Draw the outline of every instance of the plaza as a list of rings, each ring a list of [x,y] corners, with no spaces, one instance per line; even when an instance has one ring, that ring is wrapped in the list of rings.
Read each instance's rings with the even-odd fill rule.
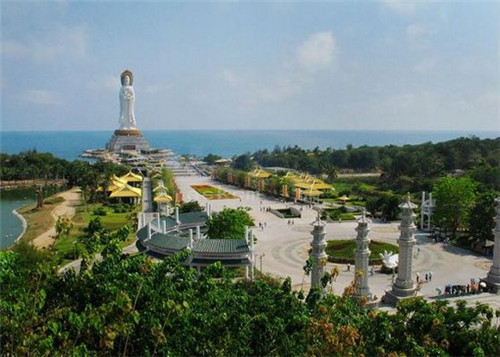
[[[176,181],[185,201],[197,200],[203,207],[209,201],[194,190],[191,185],[210,185],[223,190],[238,197],[233,199],[210,200],[213,211],[219,211],[224,208],[251,207],[250,214],[254,219],[256,225],[253,229],[258,242],[255,246],[255,267],[265,273],[282,278],[291,277],[293,289],[308,291],[310,287],[310,276],[305,276],[303,268],[307,259],[311,241],[312,222],[317,219],[317,210],[310,206],[294,204],[289,202],[285,203],[259,193],[216,182],[207,177],[195,176],[177,176]],[[429,300],[446,297],[438,294],[438,288],[443,294],[445,285],[467,285],[472,278],[478,280],[485,277],[491,265],[492,260],[463,249],[442,243],[434,243],[427,233],[415,232],[416,245],[413,249],[413,271],[414,279],[417,273],[424,282],[419,293]],[[400,234],[398,227],[400,222],[381,223],[376,220],[369,224],[370,231],[368,236],[372,240],[388,242],[396,245]],[[340,223],[325,223],[326,240],[356,238],[357,221],[344,221]],[[354,269],[347,270],[347,265],[328,263],[324,271],[331,271],[336,265],[340,273],[332,286],[327,288],[328,292],[341,294],[354,278]],[[371,293],[379,299],[392,287],[392,275],[380,273],[376,266],[373,275],[368,276],[368,283]],[[462,299],[487,303],[494,307],[500,307],[500,297],[489,293],[482,293],[475,295],[452,296],[451,299]],[[280,218],[265,209],[283,208],[293,206],[302,211],[302,217],[293,219],[293,224],[288,224],[287,219]],[[424,275],[432,271],[432,280],[425,282]],[[259,229],[259,222],[264,227]]]

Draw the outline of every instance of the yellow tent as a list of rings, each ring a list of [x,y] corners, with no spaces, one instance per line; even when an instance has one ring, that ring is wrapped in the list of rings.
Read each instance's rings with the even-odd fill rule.
[[[128,185],[129,184],[127,184],[123,186],[116,189],[116,190],[112,191],[109,197],[111,198],[126,197],[137,198],[142,196],[142,191],[140,188],[136,188]]]
[[[130,182],[142,182],[143,180],[143,179],[142,175],[136,174],[130,171],[128,173],[120,177],[120,179],[126,181],[127,183]]]

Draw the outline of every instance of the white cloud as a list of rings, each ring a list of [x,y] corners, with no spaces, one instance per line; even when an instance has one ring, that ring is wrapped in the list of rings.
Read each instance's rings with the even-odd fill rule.
[[[62,103],[58,95],[54,92],[49,91],[45,90],[35,89],[27,90],[20,93],[19,98],[24,101],[28,103],[39,105],[61,105]]]
[[[302,92],[305,87],[312,85],[318,72],[331,68],[334,62],[336,46],[334,37],[332,33],[328,32],[319,32],[310,36],[295,49],[292,57],[282,63],[279,68],[270,72],[274,75],[237,73],[229,69],[224,69],[220,75],[222,81],[238,95],[241,102],[246,105],[256,105],[260,103],[276,103],[281,102]]]
[[[46,62],[61,58],[75,60],[86,58],[87,48],[87,32],[82,26],[70,27],[61,26],[56,29],[41,36],[28,38],[23,40],[15,40],[7,39],[2,41],[2,56],[9,58],[25,58],[41,62]]]
[[[313,73],[329,67],[333,62],[335,47],[335,41],[332,32],[319,32],[312,35],[304,42],[299,46],[296,52],[297,61],[302,68]]]
[[[91,90],[106,91],[114,90],[118,91],[120,86],[121,86],[120,79],[119,77],[115,76],[107,75],[105,75],[100,78],[90,80],[87,85],[87,88]]]
[[[401,15],[408,16],[412,15],[414,14],[416,9],[416,5],[415,1],[401,0],[382,0],[383,4],[393,11]]]
[[[407,26],[406,32],[406,36],[410,49],[414,50],[418,50],[427,48],[430,44],[429,37],[429,31],[419,24],[411,24]]]

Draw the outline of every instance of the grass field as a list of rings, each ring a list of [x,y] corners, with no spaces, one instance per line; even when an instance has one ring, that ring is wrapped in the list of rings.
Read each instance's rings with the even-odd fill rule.
[[[355,239],[347,239],[345,240],[332,240],[327,242],[326,252],[328,255],[330,261],[340,263],[354,263],[354,251],[356,247]],[[379,253],[386,251],[394,253],[398,253],[398,247],[392,244],[376,241],[370,241],[369,248],[371,252],[369,260],[369,264],[381,264],[381,259]]]
[[[18,209],[18,211],[26,220],[28,224],[26,231],[22,239],[27,241],[31,241],[43,233],[54,227],[55,222],[51,213],[59,202],[65,201],[63,197],[50,196],[44,200],[44,206],[41,208],[36,208],[36,204],[32,204]]]

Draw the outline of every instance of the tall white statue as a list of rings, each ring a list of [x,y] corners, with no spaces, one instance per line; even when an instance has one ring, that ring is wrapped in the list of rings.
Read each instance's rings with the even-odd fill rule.
[[[133,75],[131,71],[126,70],[121,73],[121,80],[122,86],[120,90],[119,96],[120,102],[120,117],[119,119],[120,129],[136,129],[136,123],[134,111],[135,99],[135,95],[134,90],[132,86],[133,82]]]

